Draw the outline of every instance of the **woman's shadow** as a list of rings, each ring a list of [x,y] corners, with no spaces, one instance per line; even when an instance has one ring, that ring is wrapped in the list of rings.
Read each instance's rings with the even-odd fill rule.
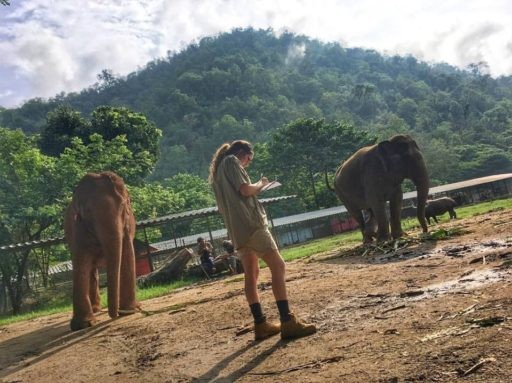
[[[228,375],[224,377],[219,377],[220,372],[227,367],[229,363],[233,362],[237,358],[241,356],[260,342],[255,341],[248,344],[246,346],[227,356],[205,373],[199,377],[192,379],[192,383],[209,382],[233,382],[246,374],[258,366],[277,350],[280,347],[286,342],[279,340],[274,344],[260,352],[254,357],[239,368]]]

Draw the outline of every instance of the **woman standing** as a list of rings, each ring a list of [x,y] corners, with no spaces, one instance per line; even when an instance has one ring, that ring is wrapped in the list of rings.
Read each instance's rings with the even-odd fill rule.
[[[285,280],[285,264],[279,252],[276,244],[268,228],[266,212],[257,199],[257,195],[265,185],[269,183],[268,178],[262,177],[257,183],[252,183],[245,169],[250,163],[254,156],[252,145],[246,141],[238,140],[231,143],[225,143],[218,148],[211,161],[209,172],[209,181],[213,188],[219,210],[222,215],[229,234],[240,257],[244,269],[245,283],[245,293],[254,321],[255,339],[259,340],[280,333],[282,339],[290,339],[310,335],[317,331],[315,325],[303,323],[289,309]],[[268,323],[263,313],[257,288],[259,272],[258,258],[262,259],[269,267],[272,278],[272,288],[279,312],[280,318],[280,324]]]

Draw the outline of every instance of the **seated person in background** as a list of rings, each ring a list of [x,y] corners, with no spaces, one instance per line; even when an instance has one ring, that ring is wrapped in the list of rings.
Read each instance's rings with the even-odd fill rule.
[[[220,261],[224,262],[228,269],[231,275],[237,274],[239,269],[239,265],[240,261],[236,254],[233,244],[230,240],[223,240],[222,246],[225,251],[225,253],[217,257],[214,261]]]
[[[213,248],[211,244],[200,236],[197,240],[198,246],[198,253],[200,257],[201,266],[205,269],[208,274],[213,274],[216,270],[214,266],[212,255]]]

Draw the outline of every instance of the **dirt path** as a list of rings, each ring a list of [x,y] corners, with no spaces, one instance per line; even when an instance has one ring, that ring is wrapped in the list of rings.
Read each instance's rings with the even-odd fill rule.
[[[8,382],[212,382],[510,382],[512,378],[512,293],[512,210],[503,210],[445,224],[443,228],[462,227],[464,234],[435,242],[422,242],[384,254],[374,250],[363,257],[355,252],[332,252],[288,264],[288,279],[291,307],[304,318],[318,324],[318,334],[299,340],[283,343],[277,336],[261,342],[253,342],[253,332],[242,331],[252,324],[243,294],[243,281],[237,276],[182,289],[168,296],[143,302],[145,312],[113,321],[104,313],[100,314],[101,323],[97,327],[71,334],[67,326],[71,314],[50,316],[0,328],[0,381]],[[271,320],[278,317],[273,301],[268,270],[263,270],[260,285],[264,309]]]

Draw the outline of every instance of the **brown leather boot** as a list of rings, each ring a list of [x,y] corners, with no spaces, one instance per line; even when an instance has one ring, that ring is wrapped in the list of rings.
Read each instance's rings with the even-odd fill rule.
[[[285,322],[281,322],[281,339],[293,339],[302,337],[310,335],[316,332],[316,326],[313,324],[308,324],[303,322],[292,313],[289,313],[291,319]]]
[[[277,334],[279,333],[281,329],[281,325],[278,323],[270,323],[266,321],[263,322],[258,324],[254,325],[255,340],[261,340]]]

